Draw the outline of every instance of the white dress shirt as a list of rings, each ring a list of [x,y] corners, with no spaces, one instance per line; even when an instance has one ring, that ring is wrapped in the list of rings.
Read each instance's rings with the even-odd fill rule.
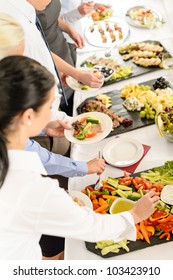
[[[57,85],[59,81],[58,81],[53,62],[49,52],[43,39],[40,33],[35,24],[36,20],[36,13],[34,8],[28,1],[24,0],[0,0],[0,11],[10,15],[16,19],[20,23],[23,28],[25,36],[25,46],[24,55],[25,55],[39,62],[44,66],[54,75]],[[52,119],[58,119],[56,118],[62,119],[69,120],[67,115],[63,112],[58,111],[61,96],[58,91],[58,87],[55,87],[55,100],[53,104]]]
[[[72,199],[65,191],[58,186],[57,180],[42,177],[40,174],[46,174],[43,166],[37,154],[33,152],[29,152],[20,150],[10,150],[8,154],[9,156],[9,169],[4,183],[0,190],[0,259],[41,259],[41,251],[39,245],[39,241],[42,234],[61,236],[94,242],[106,239],[121,240],[125,238],[132,240],[136,240],[136,232],[132,216],[128,211],[117,215],[104,215],[98,214],[86,207],[81,207],[76,203]]]

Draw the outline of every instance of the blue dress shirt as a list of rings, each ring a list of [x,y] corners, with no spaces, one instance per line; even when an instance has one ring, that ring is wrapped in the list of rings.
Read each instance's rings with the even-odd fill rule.
[[[67,157],[57,154],[50,152],[46,149],[40,146],[41,145],[32,139],[28,139],[25,149],[31,151],[37,152],[49,176],[50,175],[61,175],[65,177],[69,177],[82,176],[86,175],[88,171],[88,167],[86,163],[84,162],[79,161],[75,161]]]

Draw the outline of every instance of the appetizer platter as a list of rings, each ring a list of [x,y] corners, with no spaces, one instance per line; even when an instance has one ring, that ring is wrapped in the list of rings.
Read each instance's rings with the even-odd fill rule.
[[[97,7],[95,10],[91,15],[92,20],[95,21],[99,21],[106,20],[112,17],[113,15],[113,10],[111,8],[107,8],[103,5],[100,5],[98,9]]]
[[[115,90],[107,93],[103,95],[99,95],[95,97],[87,99],[81,103],[77,110],[79,114],[86,112],[92,112],[96,111],[106,113],[112,119],[113,125],[114,130],[110,132],[109,136],[120,134],[126,132],[145,126],[151,125],[155,123],[155,116],[157,108],[161,108],[162,104],[169,104],[169,107],[173,102],[173,89],[171,84],[162,77],[148,81],[141,84],[128,84],[123,87],[122,90]],[[150,102],[152,99],[152,107]]]
[[[160,12],[150,7],[146,6],[137,6],[130,8],[126,13],[126,18],[128,23],[133,26],[143,28],[156,28],[160,26],[160,25],[164,23],[162,16]]]
[[[100,190],[95,191],[92,185],[83,189],[82,192],[88,195],[92,202],[94,212],[102,214],[113,214],[111,206],[116,203],[116,199],[123,198],[119,207],[119,209],[116,209],[116,213],[126,211],[128,205],[123,205],[128,201],[132,201],[133,203],[142,197],[149,190],[154,189],[161,197],[165,197],[168,193],[173,195],[173,161],[168,161],[161,167],[155,167],[151,169],[130,175],[124,172],[124,177],[116,178],[108,177],[103,180]],[[147,219],[136,225],[137,240],[133,241],[123,240],[119,242],[115,242],[112,240],[105,240],[95,243],[85,242],[86,248],[90,251],[104,258],[115,257],[113,256],[124,254],[167,242],[173,241],[173,206],[160,200],[155,209],[154,213]],[[164,196],[161,195],[164,190]]]
[[[85,37],[89,44],[95,46],[104,48],[111,47],[115,45],[117,46],[124,42],[127,38],[129,34],[129,28],[127,23],[123,20],[118,18],[117,20],[111,21],[109,20],[90,23],[86,26],[85,31]]]
[[[162,44],[158,41],[146,40],[148,41],[130,43],[130,44],[120,46],[118,49],[112,49],[112,56],[109,58],[103,56],[99,57],[95,55],[89,57],[84,61],[82,62],[81,67],[85,67],[89,68],[95,67],[98,65],[104,66],[114,70],[113,75],[108,79],[106,79],[103,86],[109,85],[119,81],[144,74],[150,72],[156,71],[164,67],[163,63],[165,55],[169,55],[169,59],[172,59],[172,57]]]
[[[93,112],[91,113],[84,113],[78,116],[74,117],[70,123],[71,125],[71,129],[69,130],[65,130],[64,133],[65,136],[70,142],[82,145],[83,144],[91,144],[96,143],[103,139],[111,132],[113,124],[111,118],[107,115],[103,113],[99,112]]]

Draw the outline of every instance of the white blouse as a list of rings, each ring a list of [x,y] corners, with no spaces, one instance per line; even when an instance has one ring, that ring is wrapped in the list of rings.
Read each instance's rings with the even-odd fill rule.
[[[63,189],[59,187],[57,180],[42,177],[40,174],[46,174],[43,166],[37,154],[33,152],[29,152],[20,150],[9,150],[9,156],[10,166],[4,183],[0,190],[0,259],[41,259],[41,251],[39,245],[39,241],[42,234],[62,236],[70,238],[84,240],[92,242],[99,241],[105,239],[113,239],[116,241],[124,239],[136,240],[136,232],[132,216],[128,211],[117,215],[106,215],[97,214],[92,210],[86,207],[81,207],[76,203],[72,199]]]

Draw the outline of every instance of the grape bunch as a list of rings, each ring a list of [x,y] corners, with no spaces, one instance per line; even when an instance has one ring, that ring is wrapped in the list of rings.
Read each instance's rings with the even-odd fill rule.
[[[155,117],[155,111],[150,104],[146,103],[148,104],[145,104],[144,111],[143,109],[140,113],[140,118],[154,119]]]
[[[157,79],[153,85],[154,90],[158,89],[156,88],[162,89],[166,89],[164,88],[170,87],[170,85],[168,81],[166,81],[166,79],[162,77],[161,77]]]

